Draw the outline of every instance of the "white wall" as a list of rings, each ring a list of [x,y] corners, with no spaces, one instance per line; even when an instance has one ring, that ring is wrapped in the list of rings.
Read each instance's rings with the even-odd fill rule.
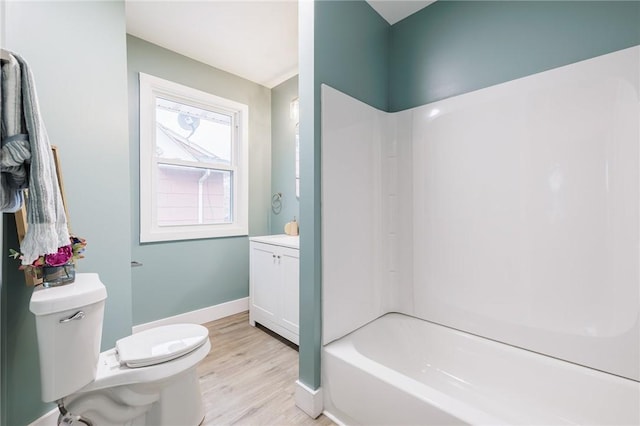
[[[388,123],[381,133],[387,135],[381,145],[368,133],[375,127],[365,121],[350,124],[350,129],[362,128],[362,133],[335,135],[332,128],[323,129],[323,329],[325,344],[374,318],[376,312],[394,310],[626,377],[639,379],[640,340],[639,219],[639,105],[640,47],[635,47],[377,119]],[[358,176],[358,181],[332,167],[340,148],[359,139],[361,155],[376,156],[369,151],[379,149],[382,169],[373,173],[386,178],[372,188],[362,156],[345,157],[344,171]],[[359,102],[338,93],[323,99],[323,117],[341,117],[342,123],[359,118]],[[360,264],[345,262],[337,269],[334,256],[375,252],[377,243],[386,263],[370,255]],[[372,239],[335,225],[343,217],[374,229]],[[381,205],[362,204],[362,194],[380,190]],[[379,211],[392,218],[378,222]],[[379,303],[375,295],[385,295],[385,303]],[[384,276],[386,283],[370,278]]]
[[[553,70],[412,110],[414,125],[414,286],[417,316],[491,338],[628,377],[640,378],[638,247],[638,140],[638,104],[639,48],[634,48]]]

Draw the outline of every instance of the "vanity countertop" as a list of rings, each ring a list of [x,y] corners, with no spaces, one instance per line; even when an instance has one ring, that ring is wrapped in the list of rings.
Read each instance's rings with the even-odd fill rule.
[[[250,237],[250,241],[253,241],[268,244],[282,246],[291,248],[295,249],[299,249],[299,236],[294,236],[283,234],[276,235],[272,235],[262,236]]]

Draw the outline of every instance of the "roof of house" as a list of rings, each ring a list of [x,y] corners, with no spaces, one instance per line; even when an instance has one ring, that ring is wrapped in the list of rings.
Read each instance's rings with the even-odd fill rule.
[[[212,163],[229,162],[208,151],[201,146],[188,140],[174,131],[159,123],[156,123],[158,136],[156,140],[156,149],[160,151],[159,154],[164,158],[170,158],[208,163]]]

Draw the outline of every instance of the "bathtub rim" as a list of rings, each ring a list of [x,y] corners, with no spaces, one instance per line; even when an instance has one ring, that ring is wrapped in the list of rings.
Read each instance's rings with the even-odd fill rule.
[[[619,385],[623,391],[624,387],[631,386],[630,390],[640,392],[640,383],[632,379],[582,365],[481,336],[414,316],[398,312],[387,312],[342,337],[322,346],[322,375],[325,398],[325,412],[331,416],[340,419],[340,417],[331,411],[332,400],[331,387],[327,379],[327,356],[333,356],[361,371],[367,371],[367,367],[374,367],[378,371],[384,371],[382,381],[391,386],[398,387],[398,382],[410,383],[430,389],[436,392],[427,392],[431,398],[418,398],[431,404],[434,398],[438,401],[434,406],[447,410],[452,409],[457,410],[462,407],[461,414],[448,413],[457,417],[462,421],[472,424],[510,424],[514,421],[509,416],[509,410],[505,410],[507,420],[497,417],[480,408],[474,407],[463,401],[458,401],[446,394],[433,388],[424,383],[365,356],[356,348],[354,335],[373,323],[386,317],[391,318],[395,317],[420,323],[446,330],[455,334],[485,344],[497,345],[498,348],[537,359],[556,364],[562,368],[568,368],[570,374],[586,374],[600,379],[609,381],[615,386]],[[640,405],[636,413],[633,408],[628,412],[631,417],[638,415],[640,421]],[[345,359],[337,354],[345,350],[350,357]],[[511,416],[518,417],[517,412],[512,412]],[[553,411],[549,411],[549,415],[554,417]],[[402,380],[393,377],[400,376]]]

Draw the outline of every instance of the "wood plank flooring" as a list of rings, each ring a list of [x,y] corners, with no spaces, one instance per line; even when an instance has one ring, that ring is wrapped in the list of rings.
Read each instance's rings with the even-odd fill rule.
[[[322,426],[335,425],[332,421],[323,415],[314,420],[294,405],[295,382],[298,376],[298,351],[262,330],[249,325],[247,311],[205,324],[209,330],[212,348],[209,354],[201,363],[198,368],[206,413],[203,425],[285,426],[292,425],[313,425]]]

